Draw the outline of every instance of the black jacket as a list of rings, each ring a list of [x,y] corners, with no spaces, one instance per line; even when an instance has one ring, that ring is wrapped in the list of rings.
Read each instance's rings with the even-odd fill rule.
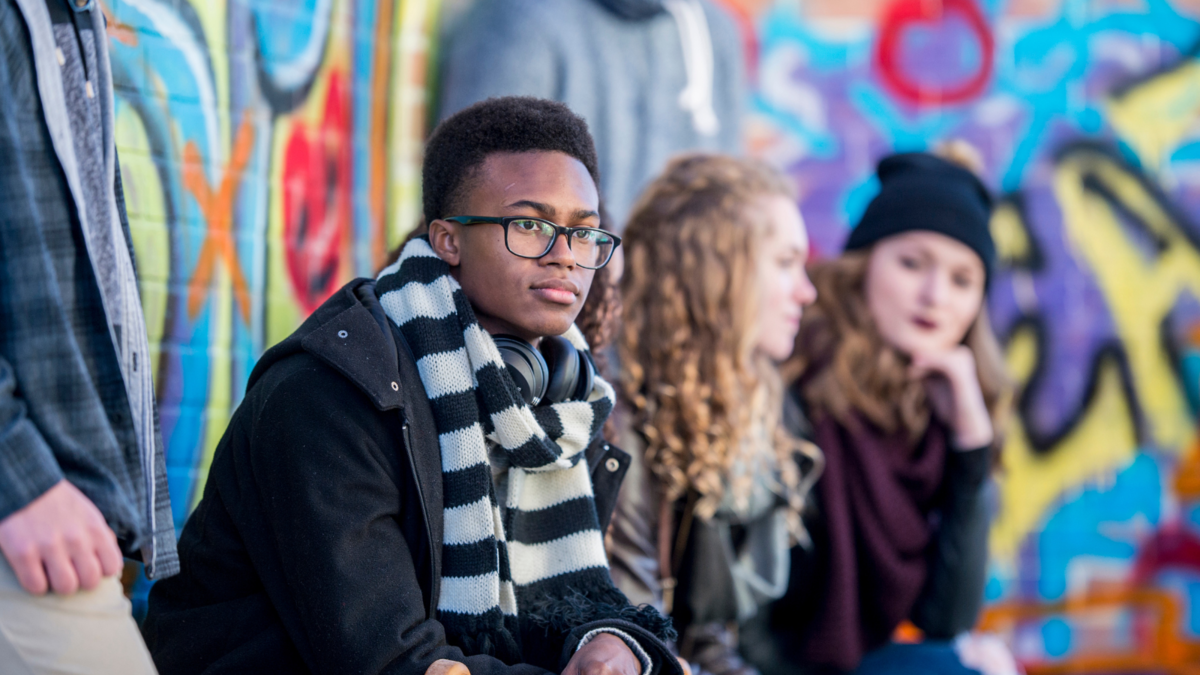
[[[572,627],[564,632],[522,629],[526,665],[508,666],[490,656],[467,656],[448,644],[435,612],[441,576],[442,490],[440,451],[432,415],[414,360],[399,331],[390,324],[375,296],[373,281],[359,279],[342,288],[288,338],[264,354],[250,377],[247,394],[218,446],[200,505],[188,520],[180,541],[181,575],[153,586],[144,634],[160,672],[166,675],[193,673],[422,673],[437,658],[464,662],[474,675],[561,671],[583,633],[599,626],[614,626],[634,636],[653,658],[656,671],[673,672],[679,667],[660,642],[640,626],[614,619]],[[630,457],[618,449],[600,441],[587,450],[602,527],[606,526]]]

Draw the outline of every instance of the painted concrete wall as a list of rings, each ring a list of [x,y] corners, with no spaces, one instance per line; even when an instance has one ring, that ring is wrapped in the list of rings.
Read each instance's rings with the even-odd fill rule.
[[[1194,672],[1200,661],[1200,463],[1195,419],[1200,380],[1200,3],[1162,0],[807,0],[775,3],[729,2],[740,15],[755,69],[750,148],[794,176],[819,255],[834,253],[878,186],[872,176],[875,159],[891,149],[922,149],[948,138],[964,138],[982,151],[988,184],[1004,197],[992,226],[1004,260],[989,298],[993,318],[1024,391],[1004,452],[992,553],[988,624],[1006,635],[1031,671],[1099,672],[1109,670]]]

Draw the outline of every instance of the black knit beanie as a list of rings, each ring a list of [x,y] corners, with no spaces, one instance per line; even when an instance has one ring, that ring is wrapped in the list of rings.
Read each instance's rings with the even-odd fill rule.
[[[989,229],[992,201],[987,189],[972,172],[958,165],[928,153],[915,152],[890,155],[879,162],[877,172],[881,185],[880,193],[872,200],[859,223],[852,231],[845,246],[846,251],[866,249],[882,239],[905,232],[919,230],[935,232],[956,239],[972,249],[983,262],[987,279],[990,279],[995,260],[995,246]]]

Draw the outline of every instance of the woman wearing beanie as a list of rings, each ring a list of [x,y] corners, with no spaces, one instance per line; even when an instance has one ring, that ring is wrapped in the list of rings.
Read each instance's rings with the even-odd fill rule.
[[[767,671],[796,672],[797,663],[812,672],[905,673],[968,673],[946,641],[972,627],[983,599],[988,516],[983,493],[1009,405],[1012,389],[985,308],[985,293],[993,267],[994,247],[988,228],[992,200],[976,176],[957,162],[921,152],[888,156],[877,166],[881,189],[850,236],[842,256],[811,267],[819,299],[803,319],[793,355],[786,367],[790,399],[794,431],[808,434],[825,455],[826,466],[806,519],[813,546],[794,550],[792,583],[786,597],[774,605],[769,619],[774,638],[745,651]],[[923,630],[925,642],[916,646],[889,644],[895,629],[906,620]]]
[[[804,271],[809,241],[787,180],[765,165],[722,156],[694,155],[676,159],[640,198],[625,232],[626,263],[622,280],[623,324],[618,342],[624,405],[615,416],[620,445],[635,457],[622,489],[611,533],[612,575],[617,585],[635,603],[651,603],[670,613],[679,632],[679,654],[693,664],[693,673],[744,674],[755,672],[737,654],[736,626],[785,592],[789,577],[789,545],[798,531],[803,497],[813,480],[813,447],[788,436],[781,425],[783,386],[776,367],[791,354],[804,307],[813,302],[816,292]]]

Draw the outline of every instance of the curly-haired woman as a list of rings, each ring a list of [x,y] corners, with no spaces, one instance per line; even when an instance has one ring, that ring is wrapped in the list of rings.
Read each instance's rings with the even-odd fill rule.
[[[983,495],[1013,389],[986,312],[985,293],[993,265],[994,245],[988,230],[991,201],[986,189],[967,166],[970,147],[950,146],[943,153],[954,161],[923,152],[887,156],[878,166],[881,189],[850,236],[842,256],[810,267],[820,298],[803,319],[792,358],[786,365],[790,395],[812,422],[808,432],[825,454],[826,467],[805,522],[814,540],[811,549],[794,550],[793,581],[786,598],[774,604],[770,617],[778,651],[762,648],[746,651],[765,671],[796,672],[797,663],[817,672],[969,673],[945,641],[973,626],[983,597],[988,513]],[[897,626],[907,620],[923,630],[927,641],[919,645],[888,644]]]
[[[809,242],[789,184],[777,172],[757,163],[712,155],[692,155],[676,159],[642,196],[624,232],[625,269],[622,281],[623,323],[618,341],[624,406],[616,421],[621,445],[637,458],[625,481],[614,522],[611,545],[613,578],[633,602],[650,602],[671,613],[678,630],[680,655],[709,673],[753,672],[737,655],[735,626],[786,591],[790,541],[798,534],[803,496],[812,479],[815,453],[784,432],[781,421],[783,387],[776,365],[790,356],[803,310],[817,294],[805,271]]]

